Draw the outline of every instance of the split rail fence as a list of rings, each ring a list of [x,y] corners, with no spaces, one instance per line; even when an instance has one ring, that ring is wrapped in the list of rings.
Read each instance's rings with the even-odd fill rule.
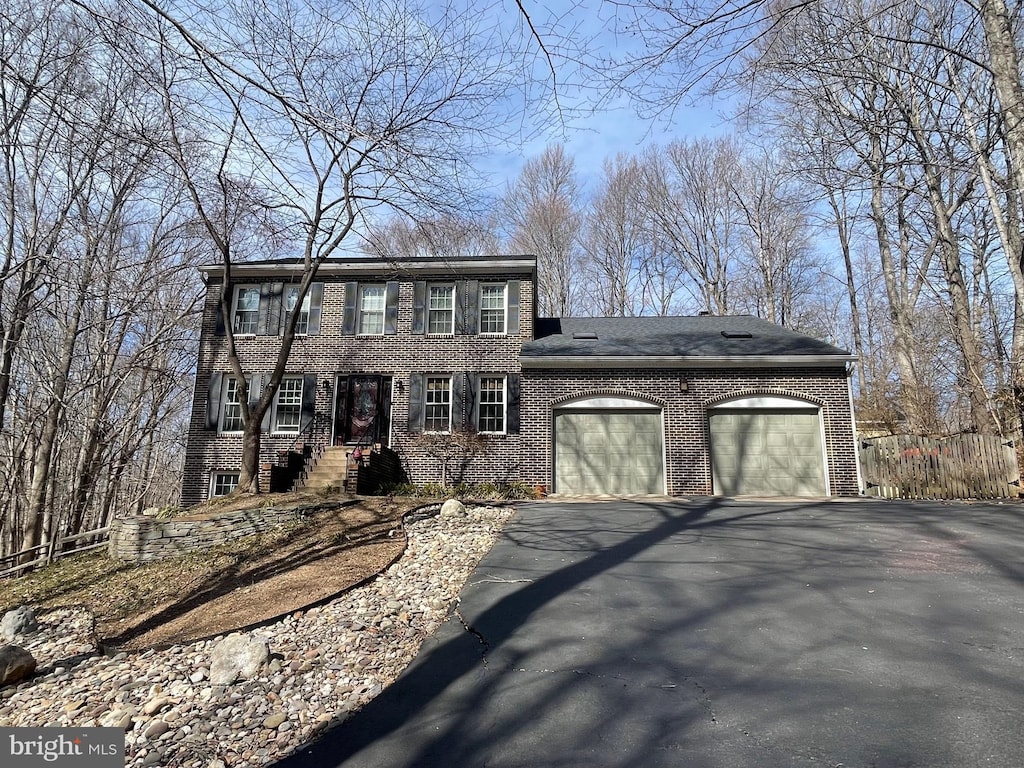
[[[20,551],[0,558],[0,578],[15,576],[50,563],[64,556],[81,553],[107,546],[109,537],[110,527],[105,527],[67,536],[59,536],[50,542]],[[73,548],[65,550],[66,544],[76,544]],[[87,542],[79,546],[76,542]]]
[[[922,499],[989,499],[1019,497],[1021,477],[1014,442],[998,436],[974,434],[963,434],[939,439],[907,435],[898,435],[859,440],[859,453],[862,475],[868,495],[884,498]]]

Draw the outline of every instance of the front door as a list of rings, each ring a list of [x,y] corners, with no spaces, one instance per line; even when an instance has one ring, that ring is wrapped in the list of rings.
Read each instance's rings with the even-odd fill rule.
[[[386,444],[388,439],[391,398],[391,378],[378,375],[337,376],[335,392],[334,445],[354,444],[359,445]]]

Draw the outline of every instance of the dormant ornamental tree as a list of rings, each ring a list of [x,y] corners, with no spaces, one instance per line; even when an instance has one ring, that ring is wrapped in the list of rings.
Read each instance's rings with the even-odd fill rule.
[[[226,322],[228,360],[239,390],[244,442],[239,491],[259,492],[260,425],[280,385],[295,338],[300,309],[323,261],[345,249],[356,250],[354,236],[387,211],[422,217],[456,211],[471,195],[470,159],[486,140],[501,140],[505,101],[528,86],[529,76],[519,66],[516,48],[479,6],[421,5],[411,0],[230,0],[224,4],[134,2],[139,34],[132,55],[162,91],[169,131],[152,139],[177,162],[204,231],[224,270],[220,301],[224,318],[231,318],[231,265],[252,257],[253,233],[281,256],[295,259],[299,287],[295,309],[287,316],[273,368],[261,391],[251,392],[245,376],[253,364],[235,345],[235,330]]]

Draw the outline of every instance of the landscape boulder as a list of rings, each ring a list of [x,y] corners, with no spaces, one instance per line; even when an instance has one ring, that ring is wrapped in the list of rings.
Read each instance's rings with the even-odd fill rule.
[[[0,621],[0,640],[14,641],[18,636],[26,636],[38,630],[38,624],[34,610],[27,606],[21,606],[5,613]]]
[[[0,649],[0,687],[17,684],[28,678],[35,672],[37,665],[35,658],[26,650],[18,646],[12,645],[2,645]]]
[[[452,498],[445,501],[440,510],[440,515],[442,519],[448,519],[461,518],[466,516],[466,507],[460,500]]]
[[[211,654],[210,683],[215,686],[223,686],[228,685],[240,679],[245,680],[256,676],[261,668],[269,658],[269,649],[266,643],[250,636],[236,633],[226,637],[215,646]]]

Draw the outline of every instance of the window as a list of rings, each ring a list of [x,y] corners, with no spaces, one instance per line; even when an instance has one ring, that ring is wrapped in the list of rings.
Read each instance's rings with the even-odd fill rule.
[[[259,317],[260,291],[258,286],[248,286],[242,285],[236,287],[235,292],[232,327],[234,333],[242,335],[253,335],[257,333]]]
[[[211,497],[215,497],[224,496],[234,491],[238,484],[240,474],[238,472],[228,473],[219,472],[212,475],[211,482]]]
[[[479,382],[479,394],[477,428],[480,433],[505,433],[505,410],[506,398],[505,377],[480,377]]]
[[[306,335],[308,332],[312,289],[306,293],[299,311],[299,315],[296,322],[295,331],[296,335]],[[284,321],[287,321],[287,317],[295,310],[298,299],[299,290],[299,286],[289,285],[284,288],[283,302],[285,313]]]
[[[480,289],[480,334],[506,334],[506,284],[483,284]]]
[[[273,427],[274,432],[295,434],[299,432],[301,417],[303,385],[303,377],[287,377],[282,380],[277,396]]]
[[[447,377],[427,377],[425,390],[424,431],[429,432],[450,432],[451,418],[451,379]]]
[[[455,292],[454,285],[430,285],[429,290],[427,328],[427,334],[449,335],[454,333],[454,320]]]
[[[221,428],[221,432],[241,432],[243,428],[241,402],[238,381],[235,377],[226,379],[223,403]]]
[[[365,335],[380,335],[384,334],[385,312],[385,285],[359,285],[359,318],[358,333]]]

